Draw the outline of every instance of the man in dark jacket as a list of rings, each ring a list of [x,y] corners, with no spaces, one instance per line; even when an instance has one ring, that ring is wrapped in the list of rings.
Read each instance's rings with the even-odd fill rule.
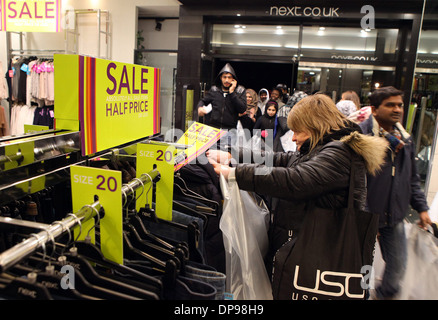
[[[403,105],[402,92],[393,87],[384,87],[373,92],[369,99],[372,109],[372,115],[365,121],[360,126],[364,134],[379,136],[383,139],[387,139],[389,143],[385,162],[380,173],[375,176],[368,176],[368,191],[367,200],[368,210],[379,215],[379,242],[383,258],[386,264],[381,285],[376,290],[376,299],[391,299],[397,294],[404,272],[406,264],[406,239],[403,221],[408,211],[410,206],[420,214],[420,226],[424,227],[431,222],[428,213],[429,208],[424,194],[420,185],[420,179],[416,169],[415,158],[415,146],[411,137],[400,124],[403,117]]]
[[[236,129],[239,115],[245,112],[247,108],[246,93],[245,87],[237,84],[237,79],[235,71],[229,63],[227,63],[218,74],[218,78],[220,81],[220,86],[213,85],[205,96],[198,103],[198,117],[204,117],[204,123],[210,126],[217,128],[224,129],[229,131],[228,138],[232,133],[231,129]]]

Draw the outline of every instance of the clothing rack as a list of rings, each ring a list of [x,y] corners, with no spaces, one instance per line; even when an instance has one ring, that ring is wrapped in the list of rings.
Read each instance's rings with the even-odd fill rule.
[[[83,206],[78,212],[69,214],[63,220],[56,221],[49,225],[38,223],[25,223],[19,219],[4,218],[0,219],[0,223],[16,224],[22,226],[25,224],[28,226],[42,228],[43,230],[27,239],[0,254],[0,273],[5,271],[34,252],[41,247],[45,248],[45,244],[51,241],[55,238],[84,221],[87,221],[96,216],[103,207],[97,200],[93,204]],[[159,172],[155,169],[146,174],[142,174],[140,178],[135,178],[128,183],[122,186],[122,201],[125,201],[130,194],[140,187],[144,187],[144,185],[150,183],[159,177]]]

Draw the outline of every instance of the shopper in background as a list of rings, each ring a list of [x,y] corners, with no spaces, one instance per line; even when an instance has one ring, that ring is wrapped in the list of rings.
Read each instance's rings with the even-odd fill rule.
[[[295,90],[293,94],[290,97],[287,102],[283,107],[279,109],[278,114],[279,117],[287,117],[290,111],[296,103],[307,96],[308,95],[304,92],[299,90]]]
[[[260,113],[263,114],[265,110],[265,106],[266,104],[270,99],[269,92],[267,89],[263,88],[261,90],[260,88],[258,95],[258,99],[257,104],[260,110]]]
[[[239,114],[239,120],[245,132],[246,139],[251,138],[254,126],[257,120],[257,118],[261,116],[261,112],[257,105],[257,93],[252,89],[246,89],[247,108],[244,113]]]
[[[356,106],[356,110],[359,110],[361,107],[360,99],[358,95],[355,91],[349,90],[344,92],[343,92],[341,96],[341,100],[339,101],[352,101],[355,105]]]
[[[213,85],[205,96],[199,102],[197,106],[198,114],[199,117],[205,117],[204,123],[213,127],[228,130],[227,136],[223,137],[222,141],[226,141],[226,145],[231,145],[235,134],[235,130],[237,125],[239,114],[243,113],[247,110],[246,95],[246,91],[244,86],[238,85],[236,73],[231,65],[228,62],[221,70],[218,75],[217,79],[220,83],[217,85]]]
[[[358,111],[357,107],[353,101],[349,100],[340,100],[336,105],[336,106],[341,113],[342,113],[347,117],[348,117],[353,113],[357,111]]]
[[[270,100],[273,100],[277,102],[278,103],[278,107],[279,109],[285,105],[283,101],[282,100],[282,92],[281,90],[277,88],[273,88],[271,91],[271,96]],[[266,109],[265,110],[266,112]]]
[[[269,273],[276,251],[289,240],[298,236],[303,221],[306,205],[310,202],[323,208],[337,208],[346,207],[351,166],[356,167],[355,185],[355,202],[358,208],[365,208],[366,190],[365,172],[374,174],[382,164],[387,142],[361,134],[358,126],[348,120],[340,113],[331,99],[324,94],[316,94],[303,99],[294,106],[287,119],[288,127],[294,132],[293,139],[299,152],[284,152],[265,153],[266,164],[242,164],[243,159],[252,159],[243,154],[244,150],[232,151],[233,157],[239,164],[234,168],[218,163],[221,159],[228,161],[228,157],[222,152],[213,151],[208,153],[216,172],[221,173],[229,179],[235,178],[241,190],[254,191],[270,199],[269,204],[272,216],[269,232],[270,247],[266,260]]]
[[[407,257],[407,246],[404,225],[404,221],[410,206],[419,213],[419,226],[424,227],[431,223],[428,212],[429,208],[420,184],[420,178],[417,172],[415,161],[415,147],[412,137],[405,131],[400,122],[403,118],[403,92],[393,87],[383,87],[371,93],[370,100],[372,114],[368,119],[360,124],[364,134],[368,134],[389,142],[389,148],[387,149],[385,163],[378,175],[374,176],[368,176],[368,193],[367,200],[369,211],[379,214],[379,242],[385,266],[382,282],[376,289],[374,299],[390,299],[395,297],[399,290],[400,284],[406,267]]]
[[[286,84],[277,84],[276,88],[280,90],[281,92],[282,97],[282,101],[285,105],[286,104],[290,97],[288,92],[288,88]]]

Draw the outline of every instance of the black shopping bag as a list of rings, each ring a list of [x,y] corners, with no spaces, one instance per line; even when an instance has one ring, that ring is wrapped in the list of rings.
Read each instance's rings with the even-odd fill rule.
[[[348,207],[339,209],[324,209],[308,204],[305,219],[301,230],[297,238],[284,244],[275,255],[273,274],[273,299],[290,300],[341,299],[361,300],[365,298],[366,281],[364,272],[369,272],[372,265],[374,248],[378,226],[378,215],[355,209],[353,205],[353,179],[350,177],[350,186]]]

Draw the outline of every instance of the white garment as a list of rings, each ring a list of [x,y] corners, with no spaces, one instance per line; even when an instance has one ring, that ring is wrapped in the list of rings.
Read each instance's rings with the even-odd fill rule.
[[[7,99],[9,95],[8,94],[8,88],[5,77],[4,76],[0,76],[0,100],[3,99]],[[3,69],[1,61],[0,62],[0,71],[3,72]]]

